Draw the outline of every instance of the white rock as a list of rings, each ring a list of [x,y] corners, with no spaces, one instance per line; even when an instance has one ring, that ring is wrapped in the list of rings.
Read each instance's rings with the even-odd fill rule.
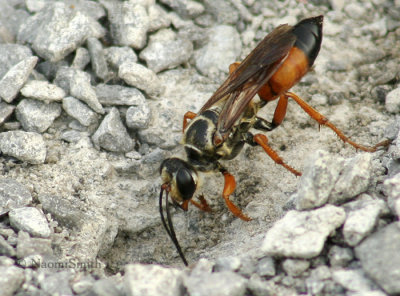
[[[25,231],[36,237],[48,238],[51,233],[47,220],[43,213],[36,208],[32,207],[26,207],[14,209],[9,212],[9,216],[11,225],[19,230]]]
[[[126,290],[130,296],[140,296],[144,295],[151,296],[156,296],[160,295],[171,296],[180,295],[183,288],[182,283],[182,278],[183,272],[177,269],[163,267],[156,265],[134,264],[125,265],[125,271],[124,282]]]
[[[266,255],[284,257],[303,258],[307,259],[312,258],[320,254],[327,238],[334,230],[342,225],[345,219],[345,211],[341,208],[330,205],[323,206],[325,207],[310,211],[289,211],[281,220],[277,221],[267,233],[262,245],[262,250]]]

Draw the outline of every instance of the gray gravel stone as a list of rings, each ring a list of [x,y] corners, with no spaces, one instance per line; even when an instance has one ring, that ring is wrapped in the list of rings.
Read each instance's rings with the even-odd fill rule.
[[[1,273],[0,282],[1,290],[0,295],[3,296],[11,296],[20,288],[24,281],[24,270],[15,266],[0,266],[0,275]]]
[[[275,263],[272,257],[264,257],[258,261],[257,268],[257,270],[256,271],[259,276],[264,277],[272,277],[276,275]]]
[[[118,76],[122,79],[129,85],[136,87],[142,90],[151,96],[159,96],[164,90],[164,86],[162,85],[160,80],[154,72],[140,64],[134,63],[128,61],[120,66],[119,69]]]
[[[192,54],[193,50],[193,45],[189,40],[177,38],[176,34],[171,29],[163,29],[151,36],[148,46],[141,51],[140,58],[145,60],[149,68],[156,73],[166,69],[172,69],[188,61]]]
[[[364,272],[389,294],[394,295],[400,293],[400,275],[399,271],[400,261],[400,222],[394,222],[377,231],[367,238],[359,245],[355,248],[356,256],[360,259]]]
[[[310,263],[308,260],[292,259],[286,259],[282,264],[282,266],[285,272],[290,276],[295,277],[299,276],[304,272],[310,267]]]
[[[133,264],[125,265],[125,271],[124,282],[126,290],[128,296],[139,296],[143,295],[152,296],[156,296],[160,295],[171,296],[183,295],[182,275],[183,275],[182,271],[174,268],[166,268],[161,266],[155,265]]]
[[[17,258],[22,259],[32,255],[42,255],[44,256],[49,255],[53,255],[53,251],[51,245],[51,239],[37,238],[30,238],[29,234],[23,231],[19,231],[18,235],[17,250]]]
[[[47,220],[43,213],[36,208],[32,207],[26,207],[22,208],[12,209],[9,213],[10,225],[17,229],[25,231],[31,234],[32,236],[37,237],[48,238],[51,233]]]
[[[388,197],[388,205],[392,212],[400,219],[400,175],[399,173],[394,176],[385,180],[384,182],[384,186],[383,187]]]
[[[49,213],[62,225],[64,225],[70,228],[78,227],[83,224],[87,217],[81,208],[83,207],[80,201],[71,200],[60,196],[50,195],[46,195],[42,194],[44,195],[39,195],[39,200],[42,205],[44,210]]]
[[[151,111],[149,107],[145,104],[141,104],[143,105],[129,107],[126,113],[126,124],[129,128],[136,129],[144,129],[148,127],[150,123],[151,115]]]
[[[96,112],[102,114],[105,112],[96,95],[96,93],[90,82],[90,75],[87,73],[77,69],[71,68],[63,67],[58,70],[55,80],[55,83],[64,89],[68,93],[69,93],[74,97],[84,102],[91,108]]]
[[[71,67],[76,69],[83,70],[90,62],[90,57],[89,52],[86,48],[82,47],[80,47],[76,50],[74,59],[71,65]]]
[[[3,267],[9,266],[13,266],[15,264],[14,260],[8,257],[4,256],[0,256],[0,266],[5,266]]]
[[[224,25],[220,25],[209,30],[208,35],[209,40],[205,46],[195,51],[194,56],[196,68],[204,75],[213,75],[221,71],[227,73],[229,69],[230,64],[237,61],[242,49],[242,45],[239,34],[234,27]]]
[[[13,246],[12,246],[4,239],[2,235],[0,235],[0,254],[3,255],[10,257],[14,257],[16,255],[16,251]]]
[[[341,171],[343,168],[344,159],[336,155],[334,156],[322,150],[317,150],[309,156],[304,169],[298,185],[296,204],[296,209],[301,210],[319,207],[327,203],[330,194],[333,189]]]
[[[247,283],[246,279],[231,271],[223,271],[221,272],[209,273],[205,273],[201,275],[191,276],[184,278],[184,283],[190,295],[205,296],[240,296],[244,295],[246,289]]]
[[[350,18],[361,19],[365,16],[367,12],[367,8],[359,3],[347,3],[349,4],[345,5],[344,10]]]
[[[331,277],[331,272],[329,268],[325,265],[321,265],[310,271],[310,275],[306,280],[306,282],[307,292],[313,295],[316,295],[321,294],[325,287],[328,281]]]
[[[40,280],[40,284],[41,290],[49,295],[73,295],[72,289],[71,288],[69,284],[70,281],[73,276],[70,270],[65,270],[50,275],[45,277]]]
[[[0,228],[0,235],[1,235],[6,238],[12,237],[16,237],[16,234],[13,229],[9,228]],[[3,179],[6,180],[8,179]]]
[[[75,50],[79,46],[89,37],[102,37],[106,31],[93,19],[80,12],[79,10],[70,8],[67,4],[60,2],[54,2],[47,5],[37,13],[27,19],[21,27],[18,36],[19,42],[30,44],[37,54],[43,58],[54,62],[59,61]]]
[[[10,131],[6,132],[0,133],[0,151],[5,154],[16,158],[22,161],[25,161],[32,164],[40,164],[44,163],[47,151],[45,143],[41,135],[36,133],[31,132],[17,131]]]
[[[11,105],[8,104],[4,102],[0,102],[0,126],[10,117],[13,112],[14,112],[15,106]]]
[[[276,286],[273,281],[266,281],[259,276],[255,274],[253,274],[250,278],[247,285],[248,290],[250,290],[252,294],[250,295],[259,296],[273,295],[277,293],[277,289]]]
[[[30,48],[26,46],[18,44],[0,44],[0,77],[3,77],[13,66],[26,59],[30,57],[32,57],[32,52]]]
[[[51,126],[55,119],[61,115],[61,108],[60,104],[56,103],[51,103],[47,104],[43,102],[33,99],[23,99],[17,106],[15,111],[16,117],[21,124],[25,131],[32,132],[43,133]]]
[[[346,220],[343,227],[343,232],[344,238],[347,244],[351,246],[355,246],[361,242],[365,237],[371,233],[378,222],[379,216],[382,212],[385,206],[383,200],[371,200],[363,201],[358,200],[345,206],[353,207],[347,214]]]
[[[138,90],[134,88],[130,87],[125,87],[120,85],[116,85],[98,84],[95,89],[98,98],[101,104],[107,106],[123,105],[128,106],[137,106],[143,108],[144,105],[147,105],[144,95]]]
[[[65,96],[65,91],[61,88],[54,84],[49,83],[48,81],[30,80],[22,87],[21,92],[22,95],[28,98],[31,98],[47,102],[61,101]]]
[[[28,57],[12,67],[2,78],[0,81],[0,97],[9,103],[15,98],[22,87],[27,80],[33,69],[36,65],[38,58],[36,57]]]
[[[71,6],[72,6],[77,10],[91,17],[96,20],[100,19],[106,15],[105,10],[102,4],[89,0],[66,0],[62,2],[64,2]]]
[[[371,35],[376,38],[378,37],[382,37],[386,35],[388,30],[387,29],[387,22],[386,18],[381,18],[376,21],[369,23],[365,25],[360,28],[362,33],[365,35]]]
[[[0,43],[8,43],[10,44],[15,43],[17,33],[22,21],[29,16],[28,12],[22,9],[18,9],[17,5],[11,1],[3,1],[0,5]]]
[[[400,111],[400,88],[396,88],[388,93],[386,96],[385,102],[385,106],[387,111],[393,113],[399,113]]]
[[[333,280],[339,284],[347,290],[353,292],[365,292],[373,290],[375,285],[368,279],[362,269],[340,269],[332,271],[332,276]]]
[[[365,192],[368,188],[370,182],[372,170],[372,161],[373,155],[370,153],[360,153],[353,158],[346,161],[344,165],[340,175],[336,182],[334,187],[329,197],[329,203],[336,204],[340,204],[349,200],[353,198],[359,194]]]
[[[90,275],[81,275],[83,276],[79,278],[74,281],[71,285],[73,292],[77,294],[82,294],[90,290],[92,287],[95,281],[95,279]]]
[[[217,272],[224,271],[238,271],[241,265],[241,259],[238,257],[231,256],[229,257],[222,257],[217,259],[213,270]]]
[[[108,114],[104,118],[102,122],[97,130],[92,137],[93,142],[100,147],[105,149],[109,151],[118,152],[128,152],[134,148],[134,141],[130,137],[128,133],[121,120],[119,112],[117,108],[112,108]]]
[[[106,296],[110,295],[121,296],[125,296],[125,294],[121,286],[116,284],[116,283],[113,279],[109,278],[105,278],[97,281],[93,284],[91,289],[89,293],[89,295],[96,296]]]
[[[71,143],[76,143],[82,139],[83,138],[87,138],[91,135],[87,132],[82,132],[75,130],[65,130],[60,134],[60,138],[65,141]]]
[[[32,202],[32,197],[30,192],[25,186],[14,180],[6,178],[7,179],[0,179],[0,216],[12,209],[24,206]]]
[[[200,3],[196,1],[188,0],[161,0],[161,3],[165,4],[171,8],[183,17],[188,18],[196,17],[197,16],[204,12],[204,6]]]
[[[103,2],[106,6],[110,23],[111,34],[115,44],[132,47],[135,49],[140,49],[144,47],[146,43],[147,33],[149,26],[149,18],[145,7],[142,5],[133,1],[126,1],[124,2],[109,2],[107,3]]]
[[[302,212],[296,211],[289,211],[281,220],[277,221],[267,233],[262,245],[262,251],[266,254],[272,256],[300,258],[308,259],[319,255],[323,248],[325,242],[327,238],[334,230],[342,225],[345,219],[345,213],[343,209],[331,205],[327,205],[323,207],[312,211],[306,211]]]
[[[235,24],[237,23],[239,18],[239,14],[237,10],[232,4],[230,1],[226,0],[217,1],[209,0],[204,0],[203,2],[205,6],[207,12],[208,12],[214,16],[219,24]]]
[[[67,97],[63,99],[63,101],[62,105],[65,112],[73,118],[74,118],[79,121],[82,125],[87,127],[98,122],[98,117],[96,113],[85,104],[78,100],[73,97]]]
[[[328,255],[329,261],[331,267],[345,267],[354,259],[354,255],[352,249],[348,248],[344,248],[335,245],[330,248]]]
[[[159,30],[159,29],[168,27],[170,25],[171,21],[166,11],[160,6],[156,4],[148,6],[149,26],[149,32],[153,32]]]
[[[89,52],[91,60],[92,69],[93,69],[96,76],[103,80],[106,80],[109,76],[108,68],[107,64],[103,50],[103,47],[99,40],[93,37],[87,39],[87,45]]]
[[[116,69],[120,69],[119,68],[123,63],[127,62],[131,62],[135,63],[137,62],[137,58],[136,54],[133,49],[127,46],[122,47],[110,46],[112,47],[105,48],[104,51],[105,57],[109,65]]]

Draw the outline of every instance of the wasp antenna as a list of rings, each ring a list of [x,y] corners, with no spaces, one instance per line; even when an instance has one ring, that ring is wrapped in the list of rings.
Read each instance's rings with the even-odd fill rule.
[[[166,192],[165,207],[167,215],[167,223],[166,221],[163,212],[162,204],[162,200],[164,188],[162,187],[161,189],[159,201],[159,207],[162,223],[165,229],[175,246],[185,266],[188,266],[188,263],[184,255],[177,239],[176,236],[173,225],[169,209],[168,194],[168,190],[165,190]],[[168,221],[168,226],[167,224]]]

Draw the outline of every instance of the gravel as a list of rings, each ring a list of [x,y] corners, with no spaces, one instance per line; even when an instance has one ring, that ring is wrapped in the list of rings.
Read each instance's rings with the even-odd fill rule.
[[[30,57],[23,60],[16,64],[1,78],[0,83],[0,97],[5,101],[9,103],[13,101],[24,84],[27,80],[38,60],[38,57]]]
[[[37,237],[47,238],[50,236],[51,232],[48,224],[46,218],[42,212],[35,208],[31,207],[20,208],[14,209],[9,212],[10,225],[18,230],[25,231],[32,235],[32,236]]]
[[[343,209],[330,205],[311,211],[290,211],[280,220],[272,226],[272,227],[267,233],[262,246],[262,251],[267,255],[279,257],[288,257],[309,259],[319,255],[323,248],[325,242],[327,238],[334,230],[342,225],[345,219],[345,213]]]
[[[132,0],[125,1],[93,0],[13,0],[0,3],[0,295],[257,295],[300,295],[379,296],[400,294],[400,163],[400,104],[399,55],[400,17],[398,0],[377,0],[372,2],[333,0],[328,1],[208,0]],[[292,90],[326,117],[356,143],[372,146],[388,137],[393,142],[373,153],[362,152],[339,140],[331,129],[317,124],[293,102],[289,102],[284,123],[267,134],[271,146],[289,165],[303,173],[299,179],[271,160],[261,148],[246,146],[236,158],[223,163],[236,179],[236,192],[229,198],[253,220],[245,222],[232,216],[220,194],[224,184],[221,175],[203,174],[201,191],[213,211],[207,214],[190,205],[188,212],[171,206],[171,213],[178,240],[189,262],[189,267],[184,267],[160,220],[158,202],[160,186],[159,167],[163,160],[174,155],[182,156],[182,118],[186,111],[197,112],[225,79],[231,62],[242,60],[269,31],[283,23],[294,24],[303,18],[324,14],[324,37],[321,50],[312,69]],[[273,118],[275,104],[271,102],[257,114],[269,121]]]

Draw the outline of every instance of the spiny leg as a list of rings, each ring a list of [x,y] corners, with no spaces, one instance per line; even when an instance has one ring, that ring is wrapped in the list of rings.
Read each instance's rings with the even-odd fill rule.
[[[183,201],[182,204],[177,203],[178,206],[185,211],[189,211],[188,210],[189,201],[191,203],[200,209],[200,210],[208,212],[211,212],[212,210],[209,206],[203,195],[201,195],[197,198],[200,200],[200,203],[195,201],[192,199]]]
[[[261,134],[257,134],[253,136],[253,142],[254,142],[261,146],[271,159],[276,163],[283,166],[284,167],[295,175],[297,176],[301,176],[301,173],[284,162],[282,158],[278,155],[276,151],[275,151],[269,146],[267,137],[265,135]]]
[[[290,92],[288,92],[284,95],[291,98],[308,114],[308,115],[319,123],[319,125],[324,125],[328,127],[334,131],[338,136],[341,140],[349,144],[358,149],[368,152],[375,152],[379,147],[383,146],[387,146],[391,141],[386,140],[379,143],[372,147],[363,146],[351,140],[346,136],[334,125],[325,117],[309,105],[296,95]]]
[[[227,205],[229,210],[237,217],[245,221],[249,221],[252,219],[251,218],[242,213],[242,212],[235,204],[230,201],[229,196],[234,192],[236,185],[235,179],[233,175],[230,174],[227,170],[222,168],[221,171],[224,177],[225,182],[223,192],[223,197]]]
[[[201,210],[207,212],[211,212],[212,210],[205,199],[203,195],[200,195],[198,198],[200,202],[200,203],[191,199],[190,202]]]
[[[188,123],[188,119],[192,120],[192,119],[196,117],[197,115],[196,113],[189,111],[184,114],[183,123],[182,133],[183,132],[184,132]]]

